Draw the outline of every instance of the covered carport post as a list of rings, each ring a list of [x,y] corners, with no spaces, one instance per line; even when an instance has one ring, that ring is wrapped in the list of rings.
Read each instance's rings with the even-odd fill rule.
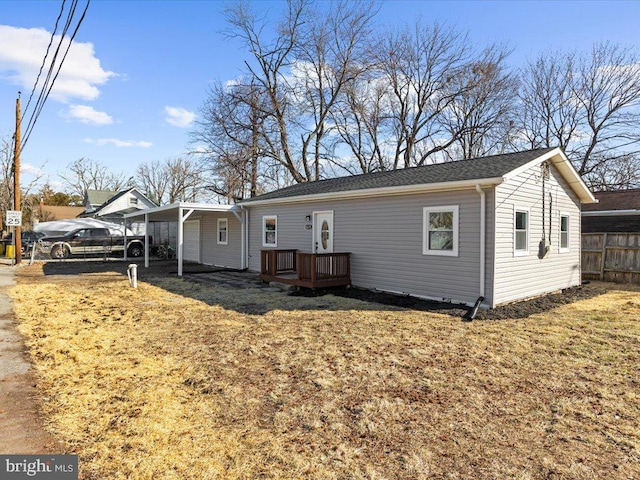
[[[180,206],[178,209],[178,236],[177,240],[178,262],[178,275],[180,278],[183,274],[184,243],[184,223],[191,215],[195,209],[193,208],[185,208]]]
[[[149,233],[148,235],[149,220],[148,215],[145,211],[144,216],[145,223],[144,248],[144,262],[145,267],[149,268]],[[127,238],[128,220],[133,217],[130,215],[124,217],[124,243],[125,247],[128,243]],[[125,261],[128,259],[128,252],[126,247],[124,251],[123,257]]]

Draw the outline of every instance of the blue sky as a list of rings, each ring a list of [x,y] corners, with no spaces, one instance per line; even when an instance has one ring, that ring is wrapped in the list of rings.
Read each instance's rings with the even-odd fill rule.
[[[48,100],[23,152],[23,179],[28,182],[38,170],[54,187],[59,185],[59,174],[64,174],[68,164],[83,156],[110,166],[113,172],[133,175],[139,163],[181,156],[190,148],[189,134],[212,81],[238,78],[248,54],[239,43],[223,37],[225,1],[121,1],[93,0],[59,78],[59,84]],[[597,41],[609,41],[635,47],[640,45],[640,2],[516,1],[388,1],[380,3],[379,27],[410,24],[417,20],[445,23],[467,33],[475,46],[482,47],[491,43],[502,43],[514,50],[509,61],[515,68],[546,50],[569,49],[587,50]],[[41,62],[63,0],[19,1],[0,0],[0,138],[10,138],[15,128],[15,99],[20,89],[24,108],[35,79],[34,66]],[[275,17],[285,3],[278,1],[254,1],[255,7]]]

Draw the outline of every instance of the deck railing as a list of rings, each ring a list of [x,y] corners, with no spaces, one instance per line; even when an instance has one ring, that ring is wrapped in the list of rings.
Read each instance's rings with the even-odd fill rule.
[[[261,278],[266,281],[276,281],[311,288],[318,288],[334,286],[343,286],[350,285],[350,253],[302,253],[295,250],[261,250]]]
[[[307,253],[297,253],[298,271],[298,279],[304,283],[309,283],[315,286],[328,286],[350,284],[350,253],[327,253],[323,254]]]
[[[275,276],[279,273],[286,272],[296,272],[296,249],[283,249],[281,250],[261,250],[261,274],[264,275]]]

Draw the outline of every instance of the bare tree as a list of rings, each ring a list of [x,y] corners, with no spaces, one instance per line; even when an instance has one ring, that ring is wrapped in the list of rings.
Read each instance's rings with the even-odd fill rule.
[[[284,166],[296,183],[321,178],[323,163],[332,156],[330,115],[343,90],[362,70],[360,52],[366,47],[370,23],[375,12],[370,3],[337,1],[323,11],[313,10],[311,2],[304,0],[290,0],[287,4],[287,11],[274,36],[256,18],[243,3],[237,3],[227,11],[231,29],[230,36],[241,39],[252,54],[254,62],[246,62],[250,83],[264,92],[266,101],[263,156],[270,158]]]
[[[130,185],[132,179],[123,174],[118,174],[109,171],[108,167],[96,161],[83,157],[69,164],[67,168],[68,173],[60,176],[68,188],[70,193],[83,197],[88,190],[99,190],[118,191]]]
[[[377,49],[377,60],[391,89],[390,110],[394,150],[391,169],[400,168],[425,164],[437,154],[449,148],[464,131],[464,126],[457,132],[448,132],[443,122],[443,114],[470,86],[454,82],[457,76],[462,74],[471,58],[471,50],[466,38],[453,30],[436,25],[427,27],[418,21],[413,28],[387,35],[380,43]]]
[[[520,128],[524,142],[529,148],[546,147],[561,147],[569,154],[575,153],[569,151],[570,143],[575,137],[584,116],[577,98],[574,84],[576,63],[575,54],[556,54],[543,54],[535,61],[527,64],[521,75],[521,85],[519,96],[522,106],[522,111]]]
[[[22,182],[20,190],[21,192],[21,205],[17,206],[14,205],[14,154],[12,142],[2,138],[0,141],[0,213],[1,217],[0,224],[4,224],[5,212],[9,210],[17,209],[23,211],[23,228],[27,229],[31,228],[32,208],[34,204],[33,198],[38,196],[31,193],[39,184],[43,177],[42,173],[36,175],[28,182]],[[23,181],[25,176],[22,176]]]
[[[334,162],[337,168],[345,170],[351,174],[366,173],[386,170],[389,166],[389,155],[387,151],[389,134],[389,116],[387,108],[389,102],[390,90],[388,85],[380,76],[380,72],[372,67],[368,72],[346,86],[337,107],[332,112],[332,119],[340,141],[349,148],[353,161],[349,162],[342,158]]]
[[[599,164],[589,175],[589,179],[590,187],[595,191],[628,189],[635,188],[640,188],[640,156],[633,154],[609,158],[607,162]]]
[[[4,224],[5,212],[8,210],[13,210],[14,197],[13,194],[14,189],[13,180],[13,154],[10,142],[5,139],[2,139],[0,145],[0,212],[2,225]]]
[[[451,138],[456,139],[447,153],[451,160],[475,158],[494,153],[504,152],[508,147],[509,139],[514,129],[516,98],[518,86],[517,79],[508,72],[504,64],[509,52],[501,48],[491,47],[483,52],[482,57],[468,64],[452,82],[456,85],[453,90],[461,92],[443,113],[443,122]]]
[[[640,58],[635,50],[608,43],[595,44],[589,55],[579,55],[572,53],[553,56],[545,53],[534,63],[527,66],[523,73],[523,87],[521,93],[523,116],[527,121],[521,128],[528,144],[532,146],[559,146],[564,148],[576,168],[589,184],[605,187],[632,183],[638,175],[636,158],[640,152],[640,109]],[[620,178],[621,164],[630,176],[628,181]]]
[[[256,196],[261,190],[263,185],[269,183],[267,174],[269,165],[273,163],[273,159],[264,155],[266,148],[265,137],[270,134],[265,131],[266,109],[264,92],[253,83],[244,84],[242,78],[237,81],[228,85],[214,84],[209,91],[205,103],[200,112],[200,119],[197,123],[197,128],[191,134],[192,142],[196,147],[196,153],[208,163],[212,174],[212,183],[208,186],[212,192],[225,198],[229,201],[236,201],[244,198]]]
[[[175,158],[162,161],[153,161],[139,166],[137,170],[137,186],[148,195],[151,200],[160,205],[173,203],[181,201],[188,202],[193,202],[197,200],[199,191],[206,186],[201,166],[192,158]]]

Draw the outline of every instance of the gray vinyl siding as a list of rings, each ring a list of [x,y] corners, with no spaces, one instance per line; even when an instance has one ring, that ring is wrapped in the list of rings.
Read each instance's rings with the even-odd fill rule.
[[[205,212],[198,217],[201,221],[201,256],[203,264],[219,266],[231,268],[241,268],[241,241],[242,237],[241,228],[241,224],[234,214],[230,212]],[[217,218],[226,218],[228,221],[228,240],[227,245],[217,244]]]
[[[542,197],[542,181],[540,175],[540,167],[537,165],[496,187],[496,240],[494,301],[495,305],[537,295],[580,284],[581,279],[580,268],[580,204],[577,197],[554,167],[551,167],[550,178],[546,181],[545,220],[547,241],[549,237],[549,191],[553,196],[551,231],[551,249],[543,259],[538,259],[538,246],[543,234],[542,219],[543,202]],[[525,256],[514,256],[514,208],[528,209],[530,214],[529,223],[529,253]],[[569,252],[560,252],[560,213],[569,215]]]
[[[463,191],[404,195],[278,205],[250,206],[249,268],[256,271],[260,270],[260,250],[268,248],[262,246],[262,220],[264,215],[277,215],[277,249],[297,249],[304,252],[312,251],[313,231],[306,228],[306,217],[318,211],[334,211],[334,252],[351,252],[352,285],[367,288],[372,288],[456,302],[474,303],[479,295],[480,255],[480,195],[474,190]],[[430,206],[446,206],[459,205],[459,244],[457,257],[428,255],[423,255],[423,208]],[[493,191],[487,188],[487,238],[486,287],[485,296],[490,303],[492,297],[493,245]]]

